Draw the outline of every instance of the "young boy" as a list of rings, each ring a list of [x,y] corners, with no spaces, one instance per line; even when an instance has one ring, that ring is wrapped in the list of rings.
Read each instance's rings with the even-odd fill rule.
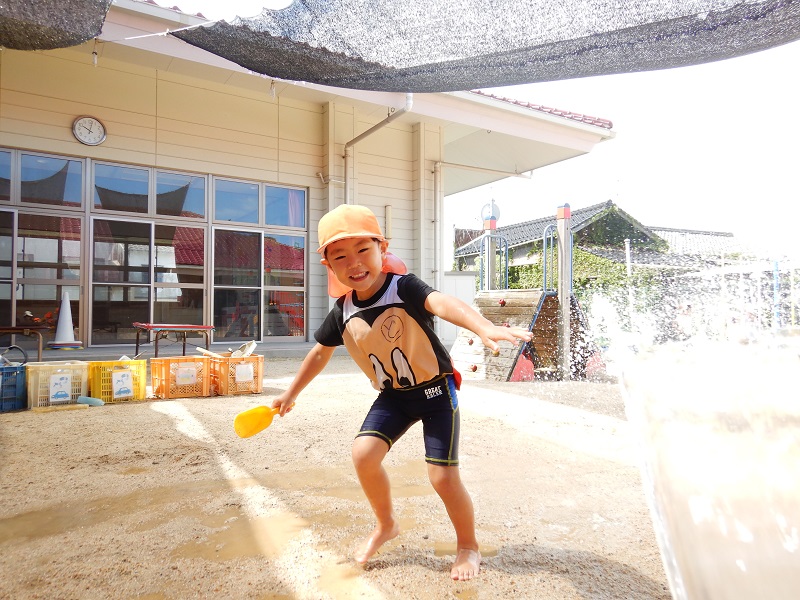
[[[452,580],[469,580],[479,573],[481,557],[476,537],[472,501],[461,480],[458,465],[459,414],[456,375],[448,352],[436,335],[433,326],[434,315],[474,332],[490,350],[498,350],[498,341],[531,340],[531,333],[521,328],[496,326],[460,300],[434,290],[416,276],[392,273],[386,264],[387,242],[373,213],[363,206],[341,205],[324,216],[319,222],[319,251],[323,256],[322,262],[348,292],[341,296],[315,335],[317,343],[306,357],[289,388],[271,403],[283,416],[291,410],[298,395],[328,363],[336,346],[344,344],[352,357],[380,392],[364,421],[352,447],[352,456],[359,480],[377,520],[375,529],[355,554],[355,560],[363,565],[384,543],[399,535],[399,526],[393,511],[389,479],[382,462],[391,447],[413,423],[422,420],[429,480],[445,505],[457,536],[457,555],[451,570]]]

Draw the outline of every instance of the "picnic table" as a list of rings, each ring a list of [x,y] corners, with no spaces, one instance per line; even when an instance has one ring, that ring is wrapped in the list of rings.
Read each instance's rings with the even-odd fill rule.
[[[42,362],[43,342],[42,332],[51,330],[49,326],[32,326],[24,325],[22,326],[4,326],[0,327],[0,335],[5,334],[20,334],[31,337],[38,336],[38,361]]]
[[[159,339],[164,338],[170,333],[175,333],[179,339],[183,341],[183,355],[186,356],[186,338],[188,333],[201,333],[205,338],[205,347],[208,351],[210,344],[210,332],[214,330],[215,326],[205,325],[181,324],[171,324],[149,323],[134,322],[132,325],[136,330],[136,348],[135,355],[139,355],[140,335],[143,332],[153,332],[154,350],[154,357],[158,357],[158,345]]]

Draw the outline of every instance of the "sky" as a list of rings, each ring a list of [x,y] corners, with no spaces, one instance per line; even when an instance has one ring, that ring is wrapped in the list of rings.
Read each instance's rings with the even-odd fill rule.
[[[729,60],[673,69],[490,89],[494,94],[612,120],[616,138],[599,144],[588,154],[534,171],[530,179],[511,178],[448,198],[447,213],[455,226],[480,228],[480,208],[493,198],[500,208],[499,227],[555,213],[558,206],[568,203],[572,210],[610,200],[645,225],[726,232],[777,257],[787,252],[797,256],[800,249],[800,185],[797,178],[800,167],[800,112],[794,70],[800,62],[800,41]]]
[[[597,145],[589,154],[533,171],[530,179],[511,178],[446,198],[444,216],[446,232],[455,227],[481,228],[480,208],[494,199],[501,212],[499,227],[553,214],[565,202],[575,209],[610,200],[644,225],[734,233],[737,238],[777,258],[785,254],[800,255],[800,187],[797,176],[800,169],[800,111],[793,73],[800,62],[800,41],[737,58],[689,67],[488,89],[494,94],[611,120],[617,137]],[[289,4],[289,0],[180,0],[179,7],[186,13],[202,12],[209,19],[257,15],[263,7],[278,9]]]

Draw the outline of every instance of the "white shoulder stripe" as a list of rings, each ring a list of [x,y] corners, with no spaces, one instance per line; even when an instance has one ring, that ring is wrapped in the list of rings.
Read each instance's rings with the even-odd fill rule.
[[[365,307],[356,306],[353,300],[354,291],[348,292],[343,305],[343,322],[346,323],[355,315],[364,310],[371,309],[378,307],[397,304],[402,302],[398,295],[397,284],[400,276],[395,275],[391,280],[389,285],[382,296],[370,305]]]

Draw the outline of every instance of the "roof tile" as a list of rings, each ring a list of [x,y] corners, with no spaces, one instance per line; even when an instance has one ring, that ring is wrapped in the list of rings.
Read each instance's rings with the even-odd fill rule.
[[[509,98],[493,94],[480,90],[471,90],[471,93],[495,99],[507,103],[537,111],[546,113],[576,121],[585,123],[606,129],[612,129],[613,123],[609,120],[546,106],[539,104]]]

